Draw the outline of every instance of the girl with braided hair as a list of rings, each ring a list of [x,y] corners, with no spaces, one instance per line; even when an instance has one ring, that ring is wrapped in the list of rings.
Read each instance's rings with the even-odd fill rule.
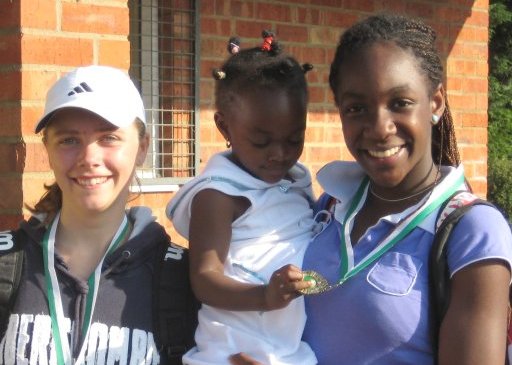
[[[442,81],[443,70],[435,45],[435,32],[424,23],[403,16],[375,15],[355,24],[342,35],[331,66],[329,81],[341,119],[345,142],[355,162],[335,161],[322,168],[316,177],[326,193],[318,201],[318,209],[325,209],[330,217],[323,231],[309,244],[302,268],[321,274],[329,284],[325,292],[305,297],[307,318],[303,339],[308,342],[322,365],[399,364],[504,364],[509,286],[511,280],[512,238],[507,222],[494,207],[476,204],[458,221],[447,242],[447,259],[451,290],[448,308],[439,329],[431,327],[433,305],[429,298],[429,257],[434,238],[436,219],[441,206],[457,190],[469,190],[458,155],[453,124]],[[256,364],[240,354],[232,364]],[[438,341],[433,340],[438,329]]]
[[[192,288],[203,305],[199,313],[199,324],[196,334],[197,347],[188,352],[183,359],[183,364],[228,364],[229,355],[242,351],[267,364],[316,364],[316,358],[310,348],[301,338],[305,322],[304,302],[298,290],[307,288],[310,284],[302,280],[301,264],[307,245],[312,237],[315,224],[312,207],[313,201],[310,172],[298,160],[303,150],[306,122],[308,94],[305,73],[311,69],[311,65],[301,65],[292,57],[283,53],[271,32],[263,31],[263,46],[240,50],[239,38],[234,37],[229,40],[228,49],[232,54],[220,69],[214,70],[216,107],[215,123],[230,149],[212,157],[201,174],[183,186],[168,204],[167,213],[177,231],[189,240]]]
[[[329,281],[343,283],[333,290],[306,299],[308,318],[304,336],[317,355],[320,364],[487,364],[503,364],[505,360],[507,309],[512,257],[512,240],[508,224],[497,210],[489,206],[475,205],[459,220],[448,241],[447,261],[451,279],[450,304],[440,327],[438,342],[433,343],[429,294],[429,256],[434,237],[436,217],[440,207],[455,191],[469,190],[457,150],[453,123],[442,81],[443,70],[435,45],[435,31],[421,22],[401,16],[379,15],[364,20],[348,29],[342,36],[332,63],[329,81],[341,119],[345,142],[356,162],[332,162],[318,173],[318,180],[328,195],[336,198],[330,225],[310,244],[303,267],[320,272]],[[334,336],[333,325],[340,329]]]

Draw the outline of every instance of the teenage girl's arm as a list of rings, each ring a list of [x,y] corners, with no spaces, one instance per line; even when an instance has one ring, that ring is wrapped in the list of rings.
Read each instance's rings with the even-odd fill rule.
[[[501,365],[505,363],[506,332],[509,295],[510,270],[504,262],[499,260],[485,260],[467,266],[456,273],[452,279],[452,291],[450,305],[440,328],[439,345],[439,365],[461,365],[472,364]]]
[[[310,285],[302,280],[302,274],[299,268],[289,265],[285,266],[274,273],[268,285],[256,285],[239,282],[224,275],[224,263],[227,256],[232,234],[231,230],[232,222],[242,214],[249,206],[247,199],[229,196],[216,190],[208,189],[199,192],[194,198],[192,204],[189,237],[191,281],[194,292],[199,300],[212,306],[229,310],[271,310],[285,307],[292,300],[298,296],[297,290],[305,288]]]

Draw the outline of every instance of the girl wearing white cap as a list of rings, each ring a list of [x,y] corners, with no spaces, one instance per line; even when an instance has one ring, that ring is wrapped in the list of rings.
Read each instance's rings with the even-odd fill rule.
[[[162,364],[153,335],[152,300],[153,264],[161,246],[167,247],[169,240],[163,227],[156,223],[148,208],[136,207],[126,210],[129,190],[136,168],[144,162],[148,146],[144,108],[139,93],[125,72],[110,67],[89,66],[76,69],[58,80],[48,92],[44,114],[36,126],[36,132],[42,131],[43,141],[56,182],[48,187],[46,193],[31,211],[35,214],[14,233],[14,240],[24,253],[22,277],[0,348],[0,363],[5,364]]]

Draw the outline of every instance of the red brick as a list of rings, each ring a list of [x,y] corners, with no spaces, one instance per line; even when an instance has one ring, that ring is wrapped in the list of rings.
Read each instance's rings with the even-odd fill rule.
[[[26,153],[25,172],[46,172],[51,170],[48,159],[45,147],[42,143],[28,143],[26,146]]]
[[[300,62],[309,62],[311,63],[310,59],[305,57],[309,57],[309,55],[305,53],[305,48],[303,44],[296,44],[285,42],[284,43],[284,49],[286,53],[292,56]]]
[[[242,1],[236,1],[232,0],[231,3],[230,8],[230,12],[232,17],[253,18],[255,13],[254,6],[255,6],[252,2]]]
[[[24,143],[20,141],[21,142],[15,143],[0,143],[0,156],[3,156],[0,160],[0,173],[19,173],[23,172],[24,168],[25,160],[25,148]]]
[[[477,71],[477,62],[473,60],[455,59],[448,59],[447,72],[450,75],[458,75],[469,76],[484,75]]]
[[[328,78],[329,71],[325,65],[325,64],[316,63],[312,63],[314,68],[309,72],[308,72],[306,77],[309,85],[319,84],[325,87],[327,85],[326,81]],[[300,63],[311,61],[306,57],[299,59]],[[330,93],[330,88],[329,91]]]
[[[451,55],[454,57],[458,57],[472,59],[487,59],[488,55],[488,49],[487,44],[483,44],[467,43],[461,42],[453,45]]]
[[[310,0],[311,5],[315,5],[329,7],[338,7],[342,6],[343,2],[343,0]]]
[[[324,139],[324,143],[343,144],[344,144],[342,129],[341,124],[340,122],[339,126],[333,127],[325,127]]]
[[[297,42],[306,43],[309,41],[308,36],[308,28],[304,26],[298,26],[282,24],[278,24],[276,27],[276,34],[279,39],[283,42]]]
[[[463,122],[461,123],[464,128],[478,127],[479,128],[486,128],[488,124],[488,118],[487,113],[481,112],[474,112],[474,113],[462,111],[460,112],[459,113],[459,119]]]
[[[487,76],[489,72],[489,66],[487,60],[488,59],[486,59],[479,62],[480,61],[475,61],[475,75],[479,75],[482,76],[487,77]]]
[[[474,145],[470,146],[463,146],[459,147],[460,155],[461,153],[461,158],[465,161],[487,161],[487,147],[484,145]]]
[[[21,136],[21,109],[20,105],[7,104],[3,105],[0,104],[0,136],[6,137]]]
[[[13,230],[17,228],[19,224],[23,219],[23,215],[21,214],[16,214],[0,213],[0,231],[11,230]]]
[[[50,87],[54,84],[58,77],[55,71],[23,71],[22,74],[22,100],[38,100],[44,102],[47,93]]]
[[[478,177],[486,177],[488,172],[487,164],[485,163],[474,163],[473,168],[473,176]]]
[[[489,15],[487,11],[483,11],[475,10],[476,11],[471,11],[467,18],[466,17],[465,24],[466,26],[471,25],[480,26],[486,28],[488,27],[489,23]]]
[[[407,0],[384,0],[386,1],[377,2],[375,10],[379,12],[386,11],[384,12],[399,13],[405,13]]]
[[[483,111],[487,111],[488,109],[488,95],[486,94],[479,94],[475,96],[476,102],[476,110]]]
[[[449,95],[450,107],[453,109],[465,108],[466,109],[475,109],[476,107],[476,99],[474,95],[462,94],[451,94]]]
[[[125,70],[129,69],[130,65],[130,43],[126,40],[119,41],[115,40],[100,40],[98,49],[99,51],[98,58],[99,64],[103,65],[107,65],[119,68]]]
[[[480,197],[485,198],[487,193],[487,182],[486,178],[482,178],[480,177],[474,178],[472,177],[468,179],[471,186],[474,194]]]
[[[231,34],[231,28],[230,21],[226,19],[219,19],[203,17],[201,19],[201,30],[202,34],[220,34],[220,35],[224,34],[226,37],[226,44]]]
[[[375,1],[371,0],[344,0],[343,5],[344,10],[353,10],[366,12],[370,13],[374,13],[376,9],[375,6]]]
[[[306,130],[305,136],[305,140],[307,144],[317,142],[315,143],[322,142],[323,142],[324,138],[324,129],[323,127],[319,125],[315,125],[312,123],[308,123]]]
[[[223,61],[224,60],[204,60],[204,58],[201,62],[200,73],[200,77],[208,80],[209,81],[213,82],[212,70],[216,68],[221,68]]]
[[[414,2],[407,2],[407,6],[406,11],[407,15],[408,15],[421,18],[426,21],[433,18],[434,8],[435,8],[434,4]]]
[[[307,24],[316,25],[320,24],[320,11],[321,10],[310,7],[298,7],[297,10],[297,22],[300,24]]]
[[[461,40],[465,41],[483,43],[487,43],[489,39],[488,29],[483,27],[475,27],[471,28],[468,26],[461,28],[459,26],[459,31],[457,35],[457,40]]]
[[[6,71],[4,72],[0,72],[0,85],[8,85],[8,87],[0,87],[0,102],[5,101],[19,101],[21,98],[21,75],[20,71]]]
[[[463,91],[463,84],[464,78],[462,77],[455,77],[451,76],[453,77],[448,77],[446,84],[447,89],[451,91],[452,92],[456,91],[458,92]]]
[[[41,101],[41,106],[23,106],[21,110],[21,120],[22,124],[21,129],[23,135],[29,135],[34,133],[35,126],[37,122],[41,117],[43,115],[44,107],[43,101]]]
[[[235,34],[241,37],[261,39],[261,33],[263,29],[274,30],[270,22],[254,21],[243,21],[236,19],[235,22]]]
[[[334,27],[342,29],[350,27],[353,24],[358,20],[358,16],[354,14],[350,13],[345,13],[337,11],[334,11],[331,9],[327,10],[323,10],[322,13],[323,25]]]
[[[477,9],[488,10],[489,6],[489,0],[474,0],[473,8]]]
[[[309,99],[310,103],[322,103],[326,102],[326,93],[328,90],[323,86],[317,87],[309,85]]]
[[[208,98],[212,98],[212,102],[213,101],[214,89],[213,83],[209,83],[207,84],[203,84],[201,88],[200,89],[200,96],[199,94],[200,99]]]
[[[17,34],[5,34],[0,37],[0,54],[2,55],[0,58],[0,64],[5,65],[10,64],[14,64],[18,65],[21,61],[21,49],[20,44],[21,36],[18,32]]]
[[[216,134],[219,133],[216,129],[217,128],[213,128],[210,126],[207,127],[203,125],[202,124],[199,133],[199,139],[200,143],[209,142],[213,142],[215,139]]]
[[[458,145],[466,144],[470,144],[477,140],[479,136],[480,130],[480,129],[475,128],[468,127],[464,128],[456,128],[456,132],[457,140]]]
[[[10,210],[14,210],[21,211],[23,204],[23,196],[25,192],[23,191],[21,181],[21,176],[11,175],[13,176],[0,176],[0,211],[9,209]]]
[[[222,61],[226,59],[229,55],[226,49],[229,37],[222,39],[201,39],[200,46],[200,53],[202,57],[211,59],[212,58],[216,58]]]
[[[318,110],[318,109],[314,107],[317,105],[310,103],[309,106],[308,115],[307,120],[310,125],[313,124],[317,125],[315,124],[325,123],[326,121],[326,114],[323,109]]]
[[[488,82],[486,77],[485,79],[481,78],[467,77],[462,80],[462,89],[466,91],[466,92],[483,93],[487,94],[488,92]]]
[[[50,36],[24,35],[22,38],[22,51],[23,63],[30,64],[39,64],[77,66],[87,65],[93,63],[93,41],[89,39],[57,37]]]
[[[202,15],[202,17],[204,16],[211,15],[215,13],[215,2],[213,1],[200,1],[200,8],[199,10]]]
[[[264,3],[266,2],[257,2],[255,6],[256,6],[256,19],[263,19],[271,21],[286,22],[291,22],[291,7],[286,5],[282,5],[276,4],[272,2]]]
[[[88,4],[74,3],[62,3],[62,9],[61,26],[63,31],[82,33],[90,33],[104,35],[108,34],[117,35],[129,35],[129,16],[128,7],[97,6]]]
[[[434,19],[439,22],[447,22],[456,28],[458,28],[463,25],[466,19],[469,15],[468,13],[459,7],[450,6],[450,4],[442,6],[434,6],[433,11]]]
[[[3,0],[0,9],[0,28],[5,29],[13,28],[14,29],[19,28],[20,22],[21,7],[19,0],[15,1],[11,1]]]
[[[28,28],[49,29],[56,29],[57,21],[56,4],[56,0],[21,0],[21,25]]]
[[[309,29],[309,32],[311,37],[309,44],[315,44],[322,45],[322,53],[326,55],[326,46],[331,45],[336,46],[339,40],[340,34],[340,30],[336,28],[326,27],[317,27]],[[326,62],[325,58],[323,62]]]

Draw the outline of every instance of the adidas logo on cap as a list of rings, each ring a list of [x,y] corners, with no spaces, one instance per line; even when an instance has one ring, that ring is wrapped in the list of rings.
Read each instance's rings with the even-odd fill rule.
[[[70,96],[74,95],[76,93],[88,92],[92,92],[94,90],[85,82],[83,82],[78,85],[79,86],[74,87],[72,91],[71,91],[66,95]]]

